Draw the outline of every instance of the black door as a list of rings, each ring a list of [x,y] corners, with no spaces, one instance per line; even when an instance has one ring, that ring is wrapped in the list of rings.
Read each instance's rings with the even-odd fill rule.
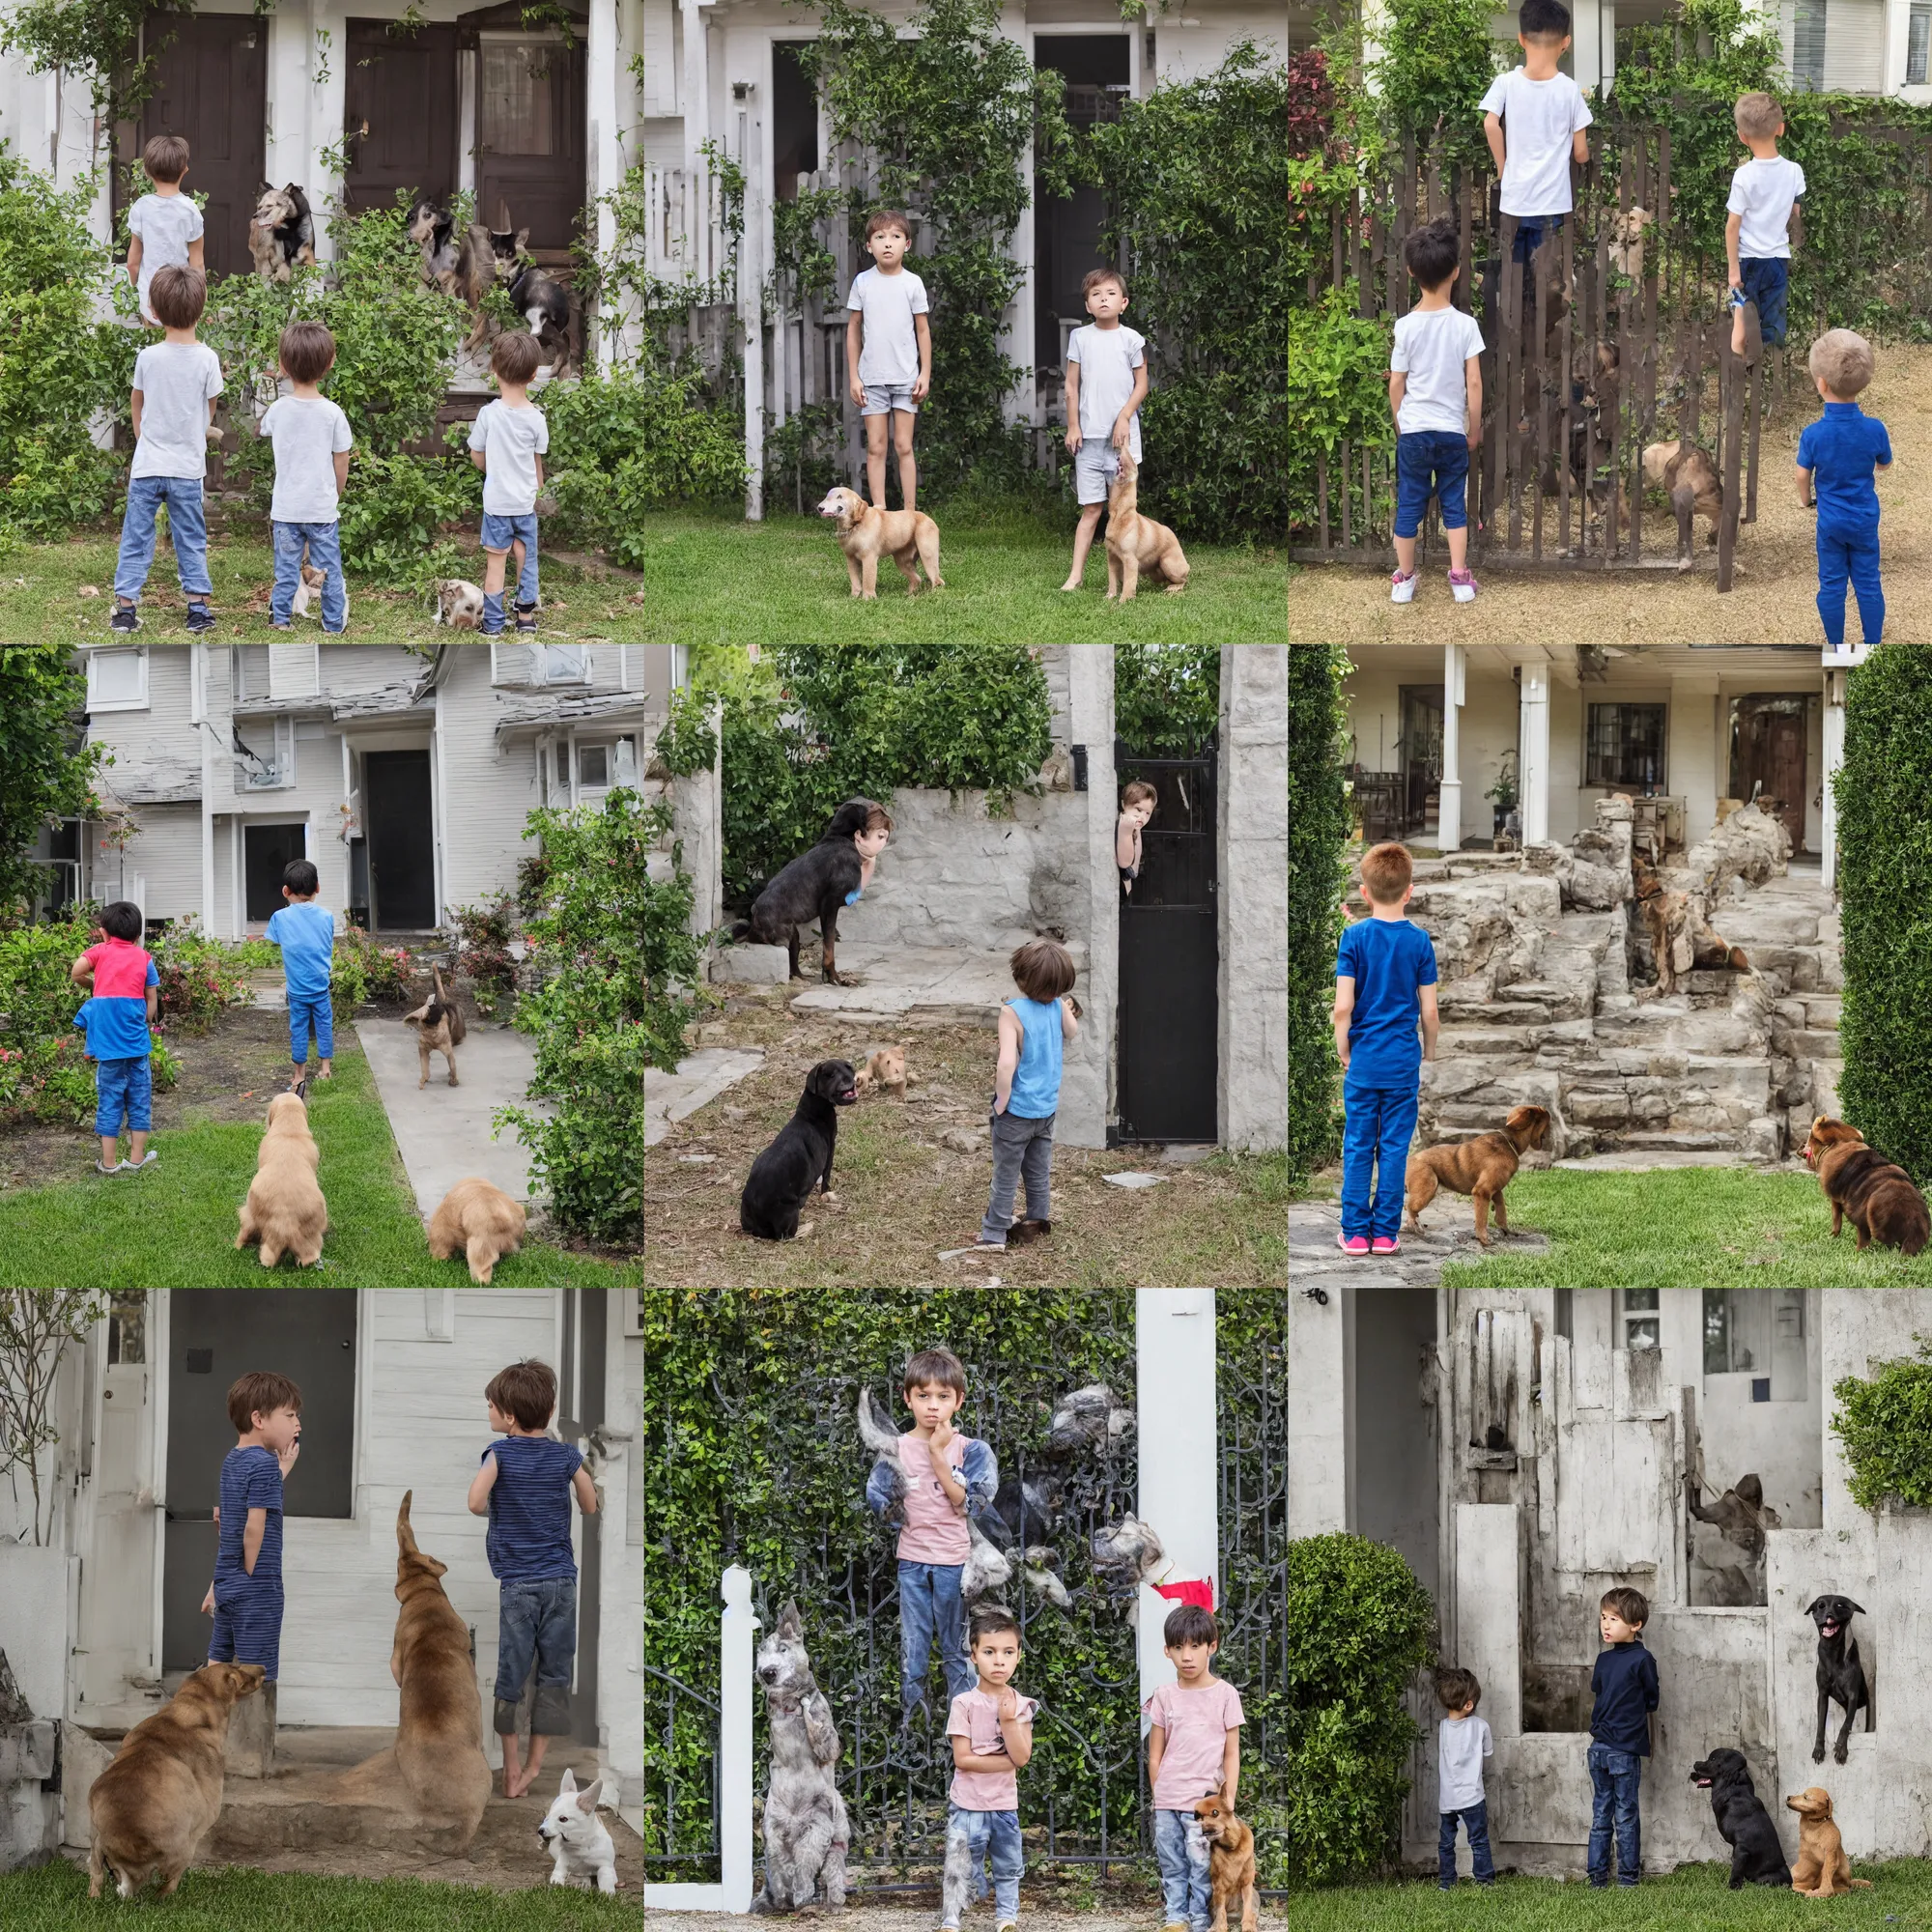
[[[400,189],[413,202],[426,199],[446,206],[457,182],[457,27],[353,19],[348,22],[348,63],[345,78],[345,148],[351,162],[345,181],[345,199],[353,213],[394,206]]]
[[[1107,203],[1100,187],[1083,185],[1065,198],[1040,194],[1036,221],[1036,362],[1040,371],[1063,371],[1063,318],[1078,326],[1091,322],[1080,284],[1092,269],[1116,266],[1101,253],[1101,230]],[[1084,132],[1098,124],[1117,121],[1128,93],[1130,49],[1126,33],[1116,35],[1036,35],[1034,51],[1037,70],[1058,71],[1065,81],[1065,108],[1071,125]],[[1131,307],[1125,325],[1135,325]]]
[[[226,1413],[226,1390],[245,1372],[268,1369],[288,1376],[302,1391],[301,1455],[285,1484],[285,1518],[352,1516],[356,1291],[350,1289],[266,1289],[172,1292],[169,1307],[167,1495],[163,1577],[163,1670],[195,1668],[205,1662],[212,1626],[199,1607],[213,1571],[219,1533],[213,1519],[223,1457],[236,1446],[237,1432]]]
[[[365,822],[369,854],[372,931],[427,931],[436,925],[429,753],[428,750],[369,753],[364,755]]]
[[[248,923],[264,923],[287,903],[282,896],[283,871],[290,863],[304,858],[304,826],[298,824],[244,825],[244,880],[246,916]]]
[[[1118,785],[1143,779],[1157,789],[1155,811],[1143,833],[1142,873],[1122,908],[1120,925],[1119,1139],[1123,1142],[1214,1142],[1218,1135],[1218,965],[1214,753],[1211,743],[1206,755],[1187,759],[1136,758],[1117,744]]]

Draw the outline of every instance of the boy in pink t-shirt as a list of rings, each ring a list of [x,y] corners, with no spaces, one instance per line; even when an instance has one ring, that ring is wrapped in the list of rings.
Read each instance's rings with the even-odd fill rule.
[[[1017,1771],[1030,1761],[1035,1701],[1016,1692],[1010,1682],[1021,1654],[1018,1622],[1003,1607],[989,1603],[974,1614],[971,1656],[978,1679],[976,1689],[952,1696],[948,1724],[955,1770],[949,1792],[950,1809],[943,1885],[942,1932],[958,1932],[969,1890],[975,1899],[986,1893],[985,1866],[990,1865],[999,1932],[1012,1932],[1017,1920],[1019,1881],[1023,1873],[1023,1848],[1017,1815]]]
[[[1143,1707],[1151,1719],[1147,1754],[1154,1807],[1155,1848],[1162,1877],[1166,1932],[1208,1932],[1211,1905],[1209,1852],[1193,1807],[1198,1799],[1218,1789],[1231,1811],[1236,1804],[1239,1769],[1238,1728],[1244,1719],[1239,1695],[1231,1684],[1212,1675],[1210,1665],[1219,1643],[1213,1614],[1198,1605],[1183,1604],[1170,1613],[1164,1625],[1164,1653],[1176,1666],[1177,1683],[1159,1688]]]
[[[146,1145],[152,1128],[152,1042],[150,1024],[156,1017],[158,975],[154,959],[139,943],[144,931],[144,915],[135,903],[119,899],[104,906],[99,923],[103,941],[87,949],[71,966],[70,980],[91,990],[72,1021],[85,1029],[85,1055],[96,1062],[97,1096],[96,1129],[101,1150],[95,1170],[102,1175],[134,1172],[156,1164],[159,1156]],[[125,1122],[129,1134],[129,1157],[119,1157],[119,1136]]]

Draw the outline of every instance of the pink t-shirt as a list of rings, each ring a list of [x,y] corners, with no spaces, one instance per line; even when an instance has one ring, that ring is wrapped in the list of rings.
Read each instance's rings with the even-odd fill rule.
[[[128,997],[145,1001],[147,975],[152,956],[142,948],[130,942],[110,937],[87,950],[80,956],[94,965],[93,992],[96,997]]]
[[[929,1445],[911,1430],[898,1437],[898,1449],[905,1479],[905,1520],[897,1544],[897,1560],[935,1565],[963,1565],[970,1551],[970,1536],[965,1516],[954,1508],[933,1469]],[[955,1434],[946,1451],[946,1460],[956,1475],[964,1461],[966,1438]]]
[[[1162,1685],[1142,1707],[1165,1733],[1165,1747],[1152,1791],[1155,1809],[1191,1810],[1196,1800],[1209,1792],[1222,1778],[1226,1733],[1244,1722],[1241,1702],[1234,1685],[1216,1678],[1198,1688],[1184,1690],[1179,1684]]]
[[[1006,1757],[1009,1749],[999,1724],[997,1700],[977,1688],[951,1700],[948,1736],[962,1735],[968,1738],[970,1750],[976,1755]],[[1017,1809],[1016,1771],[1009,1769],[1000,1772],[955,1770],[949,1793],[951,1804],[960,1808],[975,1811],[1009,1811]],[[1037,1703],[1016,1693],[1018,1720],[1029,1728]]]

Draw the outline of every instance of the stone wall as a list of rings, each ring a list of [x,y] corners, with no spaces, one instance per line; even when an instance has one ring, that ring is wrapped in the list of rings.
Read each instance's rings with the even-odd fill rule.
[[[682,840],[684,868],[694,880],[694,902],[688,929],[700,936],[717,928],[724,920],[722,869],[723,823],[722,814],[723,780],[722,704],[714,699],[710,721],[720,745],[711,769],[671,778],[661,766],[653,767],[652,754],[663,719],[647,719],[644,727],[644,777],[641,788],[645,806],[668,802],[673,811],[673,829],[646,858],[647,875],[662,883],[670,878],[673,844]]]

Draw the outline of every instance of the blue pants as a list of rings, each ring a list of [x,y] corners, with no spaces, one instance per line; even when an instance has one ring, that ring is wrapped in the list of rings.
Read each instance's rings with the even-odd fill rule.
[[[1459,1818],[1466,1826],[1471,1853],[1473,1876],[1479,1884],[1492,1884],[1495,1875],[1489,1833],[1487,1804],[1485,1800],[1472,1806],[1439,1812],[1438,1860],[1438,1885],[1445,1889],[1456,1884],[1456,1842]]]
[[[535,606],[539,600],[538,547],[538,524],[534,513],[509,517],[487,512],[482,517],[481,547],[487,552],[510,553],[514,541],[521,540],[526,550],[516,587],[516,600],[520,606]],[[486,593],[484,614],[480,629],[487,634],[500,633],[505,621],[501,593]]]
[[[305,546],[311,565],[325,573],[321,595],[322,624],[327,633],[341,633],[346,625],[347,605],[339,545],[339,526],[335,523],[288,523],[272,522],[275,575],[270,609],[271,621],[278,625],[289,624]]]
[[[191,597],[209,597],[213,589],[208,564],[202,479],[149,476],[130,480],[113,588],[117,597],[137,603],[154,561],[156,543],[156,518],[158,507],[165,503],[182,591]]]
[[[1518,226],[1513,246],[1513,260],[1520,264],[1527,264],[1535,250],[1543,242],[1546,225],[1552,240],[1561,232],[1565,217],[1559,213],[1520,219]]]
[[[897,1565],[901,1630],[902,1703],[908,1711],[923,1700],[933,1642],[937,1638],[945,1671],[949,1700],[975,1688],[979,1678],[966,1650],[964,1610],[960,1595],[962,1566],[918,1563],[901,1560]]]
[[[289,1014],[292,1063],[298,1067],[306,1065],[310,1030],[313,1026],[319,1060],[332,1059],[332,1012],[329,991],[326,989],[318,995],[301,995],[289,991],[286,996]]]
[[[1619,1885],[1636,1886],[1640,1875],[1640,1827],[1638,1800],[1642,1759],[1636,1754],[1620,1751],[1593,1740],[1586,1754],[1593,1794],[1593,1815],[1588,1846],[1588,1874],[1591,1885],[1604,1886],[1609,1883],[1612,1826],[1614,1822]]]
[[[284,1605],[283,1588],[278,1578],[269,1585],[247,1577],[234,1577],[217,1584],[213,1627],[208,1661],[264,1664],[268,1683],[278,1679],[279,1636]]]
[[[972,1899],[983,1898],[988,1889],[985,1868],[989,1862],[998,1923],[1017,1920],[1019,1882],[1024,1868],[1022,1840],[1016,1811],[985,1811],[966,1809],[955,1804],[949,1808],[947,1872],[950,1881],[961,1846],[970,1861]],[[942,1923],[947,1932],[958,1932],[961,1907],[966,1903],[950,1882],[946,1887]]]
[[[1186,1924],[1192,1932],[1207,1932],[1211,1922],[1211,1892],[1208,1847],[1194,1811],[1161,1809],[1153,1811],[1154,1846],[1162,1882],[1164,1920],[1170,1924]]]
[[[1754,258],[1740,260],[1741,283],[1733,298],[1733,306],[1739,306],[1747,301],[1757,306],[1762,339],[1769,344],[1783,344],[1787,330],[1786,308],[1789,274],[1789,261],[1782,258]]]
[[[1863,641],[1876,644],[1881,639],[1886,611],[1880,572],[1877,527],[1845,527],[1827,523],[1821,515],[1816,533],[1819,573],[1818,608],[1828,643],[1834,645],[1844,642],[1847,579],[1857,598]]]
[[[500,1736],[516,1733],[518,1702],[534,1664],[537,1690],[531,1723],[532,1734],[562,1735],[571,1730],[570,1698],[577,1633],[575,1576],[560,1576],[532,1580],[503,1580],[499,1586],[499,1651],[496,1689],[495,1728]]]
[[[1353,1087],[1344,1083],[1345,1120],[1341,1227],[1346,1237],[1398,1237],[1405,1205],[1406,1166],[1418,1114],[1419,1090],[1412,1081],[1397,1088]]]
[[[1397,436],[1397,502],[1393,533],[1407,540],[1418,535],[1430,495],[1437,497],[1445,531],[1466,526],[1465,487],[1470,453],[1465,435],[1425,430]]]
[[[104,1059],[97,1062],[97,1136],[119,1136],[125,1117],[128,1132],[151,1131],[152,1071],[150,1055],[145,1053],[135,1057]]]

